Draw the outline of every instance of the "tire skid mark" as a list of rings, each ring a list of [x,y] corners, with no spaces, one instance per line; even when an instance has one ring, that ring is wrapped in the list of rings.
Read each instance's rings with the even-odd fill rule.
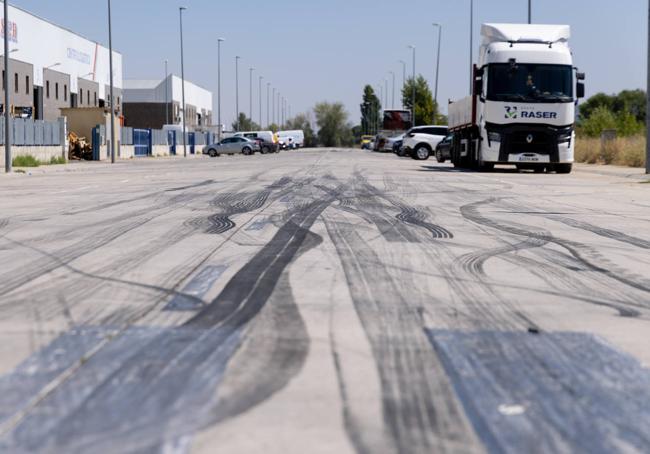
[[[500,201],[496,198],[491,198],[486,200],[462,206],[460,210],[462,215],[468,220],[503,232],[553,243],[565,249],[579,262],[591,271],[594,271],[635,289],[645,292],[650,294],[650,282],[642,277],[630,276],[628,272],[619,268],[596,251],[586,245],[558,238],[543,230],[534,231],[532,227],[512,222],[505,223],[494,220],[480,214],[479,208]]]
[[[599,227],[589,223],[572,219],[566,217],[548,216],[548,218],[563,223],[568,226],[591,232],[597,235],[644,249],[650,249],[650,241],[649,241],[614,230]]]
[[[194,184],[186,186],[168,189],[164,192],[175,192],[198,188],[201,187],[212,185],[218,183],[214,180],[206,180],[201,182]]]
[[[387,452],[427,453],[434,452],[455,452],[461,445],[469,452],[474,435],[451,389],[436,354],[430,347],[424,333],[421,309],[405,296],[381,262],[380,258],[349,224],[327,216],[325,222],[329,235],[335,246],[343,267],[355,308],[372,348],[382,389],[383,418],[387,435],[372,433],[364,425],[362,416],[357,413],[351,397],[346,394],[342,375],[339,370],[339,384],[344,407],[344,418],[348,435],[358,454],[376,452],[378,440],[382,440],[381,449]],[[340,366],[337,351],[333,351],[333,361]],[[365,265],[372,262],[372,267]]]
[[[280,339],[274,351],[274,358],[284,355],[287,376],[279,382],[275,380],[255,395],[242,391],[239,396],[247,398],[248,402],[226,402],[222,412],[218,402],[214,402],[214,392],[222,378],[227,364],[241,343],[242,331],[266,304],[286,268],[297,256],[308,239],[312,246],[319,243],[308,230],[333,199],[327,198],[314,201],[304,210],[297,212],[256,256],[235,275],[216,299],[180,328],[129,328],[94,356],[71,378],[58,387],[30,412],[0,445],[12,450],[49,447],[53,450],[77,451],[112,449],[159,450],[219,420],[241,412],[282,388],[301,367],[308,349],[308,338],[295,304],[292,310],[300,332],[302,325],[303,348],[286,352],[287,341]],[[254,373],[256,380],[265,370],[259,370]],[[54,418],[51,409],[59,411]]]

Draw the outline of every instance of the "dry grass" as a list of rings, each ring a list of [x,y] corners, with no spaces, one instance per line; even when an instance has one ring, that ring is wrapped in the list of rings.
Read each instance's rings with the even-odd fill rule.
[[[578,138],[576,143],[575,156],[577,162],[596,164],[609,164],[633,167],[645,167],[645,146],[646,142],[644,136],[634,136],[632,137],[619,138],[607,143],[603,146],[599,138]]]

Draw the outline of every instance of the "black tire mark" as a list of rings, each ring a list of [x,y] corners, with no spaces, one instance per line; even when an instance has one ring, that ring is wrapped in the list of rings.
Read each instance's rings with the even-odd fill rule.
[[[572,219],[571,218],[552,216],[547,216],[547,218],[558,221],[572,227],[591,232],[597,235],[644,249],[650,249],[650,241],[645,240],[640,238],[628,235],[618,231],[599,227],[589,223]]]
[[[496,202],[500,199],[491,198],[484,201],[472,203],[461,207],[461,214],[467,219],[477,224],[486,226],[501,231],[516,235],[545,241],[555,244],[564,248],[579,262],[591,271],[599,273],[635,289],[650,293],[650,283],[642,278],[637,281],[630,278],[625,270],[618,269],[610,261],[608,269],[594,263],[595,260],[607,264],[608,260],[592,249],[582,244],[558,238],[546,231],[533,231],[531,227],[515,223],[502,223],[486,217],[480,214],[478,208]]]
[[[454,237],[452,233],[446,229],[437,225],[426,222],[426,215],[422,212],[410,206],[401,205],[402,212],[396,216],[402,222],[423,228],[432,233],[434,239],[451,239]]]
[[[168,189],[164,192],[174,192],[197,188],[211,185],[216,184],[216,180],[207,180],[202,182],[191,185],[180,187]]]
[[[382,394],[383,417],[389,437],[381,448],[386,452],[423,453],[453,452],[461,439],[467,450],[471,452],[475,436],[451,388],[438,357],[430,346],[424,332],[421,311],[410,298],[403,296],[404,283],[396,284],[377,255],[352,227],[327,217],[325,222],[329,235],[335,246],[343,267],[355,308],[370,343],[380,379]],[[346,393],[341,391],[347,433],[357,452],[363,454],[377,451],[373,440],[382,439],[380,434],[372,434],[363,425],[363,417],[357,414]],[[339,371],[340,390],[346,390],[342,375]],[[337,360],[338,352],[333,351],[334,364],[341,364]]]

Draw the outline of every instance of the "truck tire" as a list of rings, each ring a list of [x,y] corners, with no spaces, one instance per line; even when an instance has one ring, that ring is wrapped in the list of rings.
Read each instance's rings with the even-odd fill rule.
[[[441,150],[437,149],[436,152],[436,159],[438,163],[445,163],[446,161],[446,160],[443,156]]]
[[[573,164],[554,164],[554,169],[557,174],[570,174],[572,171]]]
[[[428,160],[431,154],[431,150],[429,146],[424,144],[418,144],[414,149],[411,154],[411,157],[416,160]]]

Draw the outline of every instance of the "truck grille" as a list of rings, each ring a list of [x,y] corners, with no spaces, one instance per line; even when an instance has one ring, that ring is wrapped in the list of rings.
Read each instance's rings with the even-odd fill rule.
[[[506,151],[510,154],[523,153],[535,153],[543,155],[549,155],[553,152],[554,139],[547,134],[540,132],[530,132],[520,131],[507,136],[504,145],[506,145],[508,150]]]

